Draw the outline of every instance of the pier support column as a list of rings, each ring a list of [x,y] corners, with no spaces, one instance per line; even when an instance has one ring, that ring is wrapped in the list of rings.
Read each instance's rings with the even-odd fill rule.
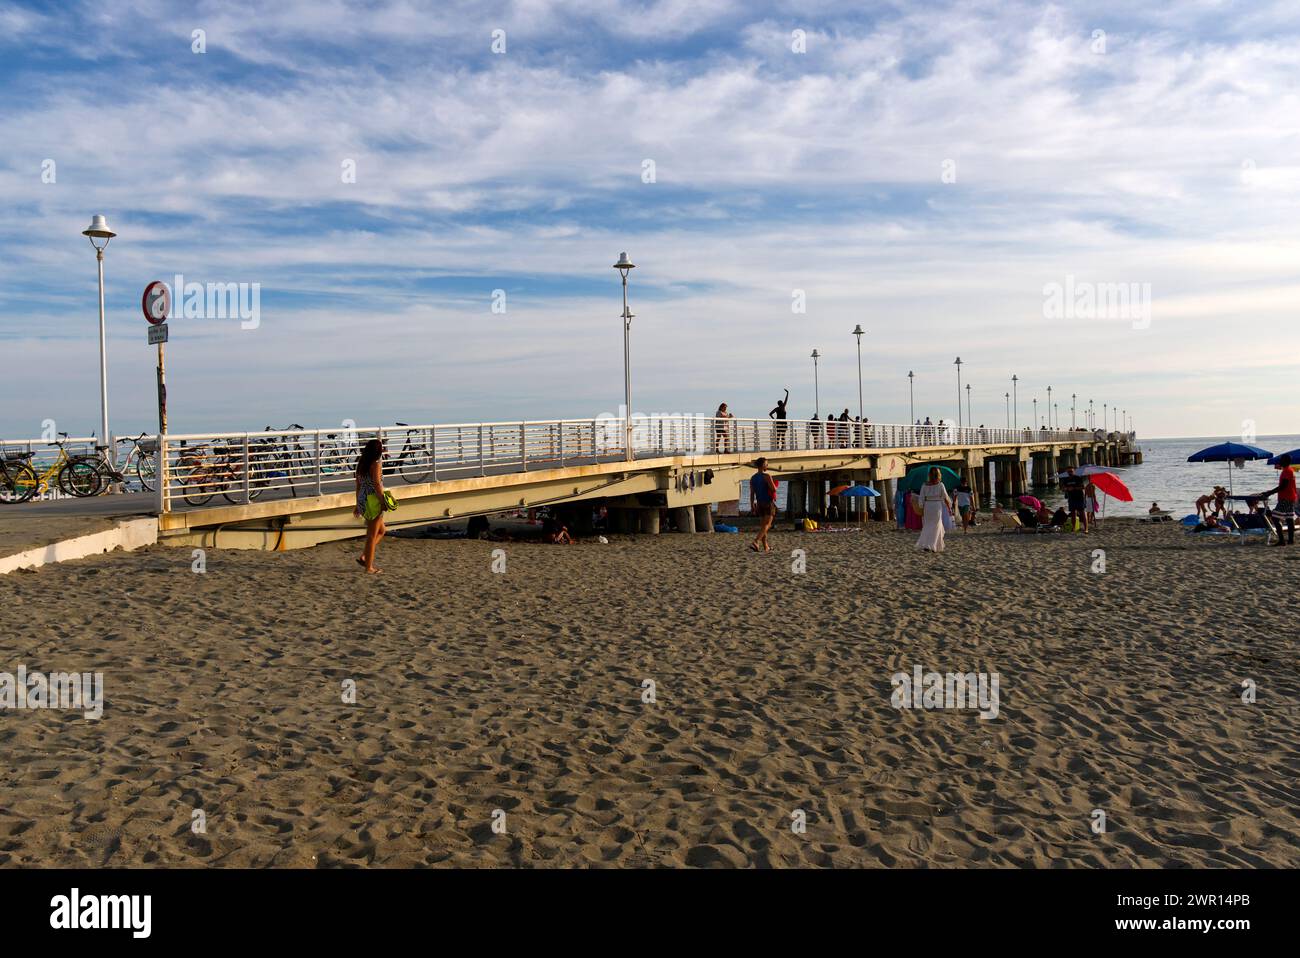
[[[640,531],[645,534],[656,535],[660,534],[660,511],[657,509],[646,509],[640,511]]]
[[[607,511],[608,524],[610,532],[617,534],[628,534],[634,532],[638,527],[633,525],[633,518],[630,514],[631,510],[620,507],[609,507]]]
[[[696,532],[707,533],[713,533],[713,529],[712,510],[710,504],[701,504],[694,507],[694,526]]]
[[[677,507],[672,510],[673,515],[673,519],[677,532],[686,533],[693,533],[695,530],[694,512],[693,507]]]
[[[787,501],[786,514],[788,519],[795,520],[801,518],[806,508],[806,481],[802,479],[790,479],[787,485]]]
[[[881,492],[881,500],[883,511],[882,520],[896,523],[895,500],[898,482],[892,478],[876,482],[876,486]]]

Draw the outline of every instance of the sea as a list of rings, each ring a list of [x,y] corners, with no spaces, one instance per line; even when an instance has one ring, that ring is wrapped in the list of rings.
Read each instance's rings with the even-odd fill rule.
[[[1134,495],[1132,503],[1101,497],[1107,516],[1145,516],[1154,501],[1178,518],[1195,512],[1195,501],[1200,496],[1211,492],[1215,485],[1231,486],[1234,492],[1243,494],[1271,489],[1277,484],[1277,470],[1262,460],[1245,462],[1240,469],[1228,463],[1188,463],[1188,457],[1201,449],[1227,441],[1241,442],[1240,437],[1202,437],[1198,438],[1138,439],[1137,444],[1143,454],[1143,464],[1116,468],[1115,472]],[[1300,435],[1258,436],[1251,444],[1278,454],[1300,448]],[[1049,490],[1030,490],[1052,507],[1064,503],[1064,497],[1054,488]],[[778,485],[778,507],[784,510],[786,503],[786,482]],[[740,492],[742,510],[748,508],[748,489],[742,485]]]

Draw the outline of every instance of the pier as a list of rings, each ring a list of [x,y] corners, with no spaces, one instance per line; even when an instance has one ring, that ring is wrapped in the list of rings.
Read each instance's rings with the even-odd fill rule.
[[[966,428],[824,421],[633,416],[630,434],[621,418],[378,427],[345,431],[334,429],[160,436],[159,475],[154,492],[9,506],[0,514],[30,528],[34,510],[49,522],[73,517],[156,516],[158,541],[174,545],[285,550],[363,535],[364,527],[354,516],[353,467],[362,444],[375,437],[386,445],[385,482],[400,504],[387,521],[392,530],[546,505],[577,535],[591,534],[593,507],[606,508],[609,531],[620,534],[712,531],[714,502],[739,510],[738,491],[758,454],[769,458],[772,475],[785,487],[788,518],[826,515],[829,488],[838,483],[871,483],[882,495],[874,500],[849,500],[849,519],[891,520],[896,483],[916,464],[946,465],[962,473],[983,504],[1054,486],[1060,470],[1084,464],[1127,465],[1142,461],[1132,434],[1071,430]],[[42,447],[41,440],[10,440],[1,444],[6,452]]]
[[[712,503],[734,503],[757,455],[767,456],[773,476],[787,487],[787,516],[824,515],[828,488],[835,483],[872,483],[881,494],[856,518],[889,519],[897,481],[918,464],[947,465],[961,472],[983,503],[1055,485],[1058,472],[1082,464],[1125,465],[1141,461],[1132,434],[1071,430],[966,428],[843,422],[633,416],[630,431],[622,418],[396,426],[365,429],[175,435],[160,436],[159,480],[152,504],[160,541],[177,545],[284,550],[362,535],[363,527],[355,518],[352,467],[365,441],[379,437],[386,445],[385,483],[400,503],[387,524],[393,529],[547,505],[576,535],[590,534],[593,506],[606,508],[611,532],[655,534],[670,528],[680,532],[712,531]]]

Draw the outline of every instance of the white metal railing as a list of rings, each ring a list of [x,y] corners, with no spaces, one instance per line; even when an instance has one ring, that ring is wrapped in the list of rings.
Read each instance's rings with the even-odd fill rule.
[[[269,430],[259,433],[171,435],[161,438],[159,511],[171,511],[177,500],[199,507],[219,496],[234,504],[252,502],[264,495],[314,496],[353,490],[353,471],[362,446],[370,439],[380,438],[386,446],[385,475],[391,481],[424,482],[627,459],[624,419],[609,417],[600,419],[387,426],[361,429]],[[1094,438],[1087,430],[1043,430],[863,423],[825,420],[722,419],[682,416],[632,416],[632,450],[634,459],[666,455],[755,453],[785,450],[906,448],[1081,441]]]

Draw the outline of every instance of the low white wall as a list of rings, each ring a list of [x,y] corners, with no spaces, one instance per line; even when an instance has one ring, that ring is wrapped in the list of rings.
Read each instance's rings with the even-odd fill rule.
[[[0,575],[19,569],[38,567],[45,564],[90,556],[109,552],[119,548],[128,551],[154,544],[158,541],[158,522],[154,517],[119,521],[114,528],[100,532],[75,537],[0,558]]]

